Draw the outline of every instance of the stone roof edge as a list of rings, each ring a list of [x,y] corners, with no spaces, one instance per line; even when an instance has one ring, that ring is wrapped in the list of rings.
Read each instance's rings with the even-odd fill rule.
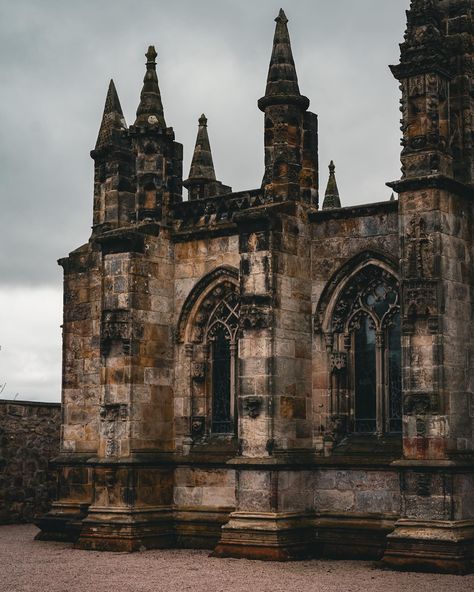
[[[308,214],[310,222],[318,222],[333,219],[339,219],[368,216],[380,213],[390,212],[394,212],[398,211],[398,201],[386,201],[367,204],[348,206],[342,208],[322,210]]]

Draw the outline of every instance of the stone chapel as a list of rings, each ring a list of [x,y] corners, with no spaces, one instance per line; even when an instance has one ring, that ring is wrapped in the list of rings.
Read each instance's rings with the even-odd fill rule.
[[[279,560],[313,557],[376,558],[393,567],[464,573],[474,566],[474,2],[470,0],[412,0],[399,64],[390,67],[401,88],[402,178],[388,183],[399,199],[342,208],[332,162],[325,196],[319,200],[318,119],[298,83],[285,12],[278,13],[265,94],[257,103],[264,116],[265,165],[261,187],[237,192],[216,178],[205,115],[201,115],[191,170],[183,181],[183,149],[165,119],[156,70],[156,51],[151,45],[146,54],[146,71],[135,123],[127,127],[114,84],[110,83],[96,145],[91,154],[94,164],[93,231],[88,241],[59,262],[64,270],[63,374],[61,452],[53,462],[58,471],[58,494],[50,512],[38,522],[41,540],[72,540],[79,549],[126,551],[174,546],[211,549],[216,556]]]

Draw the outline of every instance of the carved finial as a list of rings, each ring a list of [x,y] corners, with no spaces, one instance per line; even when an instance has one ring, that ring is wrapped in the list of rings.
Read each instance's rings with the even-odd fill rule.
[[[134,125],[146,125],[155,126],[161,128],[165,128],[166,126],[156,70],[156,61],[157,53],[154,46],[149,46],[147,53],[145,55],[147,59],[146,66],[146,71],[143,83],[143,86],[140,97],[140,103],[137,110],[137,117]]]
[[[191,182],[197,180],[215,181],[216,179],[209,138],[207,128],[207,118],[203,113],[199,119],[199,125],[195,148],[190,170],[189,177],[185,182],[185,186]]]
[[[333,209],[340,208],[341,204],[335,174],[335,165],[332,159],[329,165],[329,178],[324,200],[323,205],[323,209]]]
[[[286,24],[289,22],[283,9],[281,7],[278,15],[275,19],[275,22],[280,23]]]
[[[152,67],[156,65],[156,61],[157,53],[154,46],[150,45],[147,52],[145,55],[147,59],[147,66],[151,66]]]

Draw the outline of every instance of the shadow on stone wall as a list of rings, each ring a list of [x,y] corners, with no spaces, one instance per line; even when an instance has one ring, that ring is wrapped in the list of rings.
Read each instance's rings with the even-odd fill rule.
[[[59,453],[61,411],[59,403],[14,402],[0,399],[0,524],[30,522],[47,511],[56,493],[56,477],[47,462]]]

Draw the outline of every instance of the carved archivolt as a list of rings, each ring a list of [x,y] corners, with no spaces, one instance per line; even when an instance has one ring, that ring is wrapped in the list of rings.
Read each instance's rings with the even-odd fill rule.
[[[316,309],[314,319],[314,330],[325,334],[342,333],[352,330],[362,316],[367,315],[374,320],[375,325],[379,327],[400,307],[399,296],[399,281],[395,263],[384,254],[368,251],[359,254],[340,268],[328,282],[321,296]]]
[[[334,307],[331,322],[331,330],[336,333],[349,333],[358,327],[362,319],[368,317],[373,325],[374,330],[379,331],[389,324],[394,315],[398,313],[400,309],[398,280],[389,271],[374,265],[367,265],[358,271],[341,293],[337,299]]]
[[[237,270],[231,267],[219,267],[202,278],[191,291],[183,306],[177,329],[177,339],[179,343],[201,343],[206,338],[212,339],[213,332],[220,326],[225,328],[230,340],[235,339],[239,323],[239,275]]]

